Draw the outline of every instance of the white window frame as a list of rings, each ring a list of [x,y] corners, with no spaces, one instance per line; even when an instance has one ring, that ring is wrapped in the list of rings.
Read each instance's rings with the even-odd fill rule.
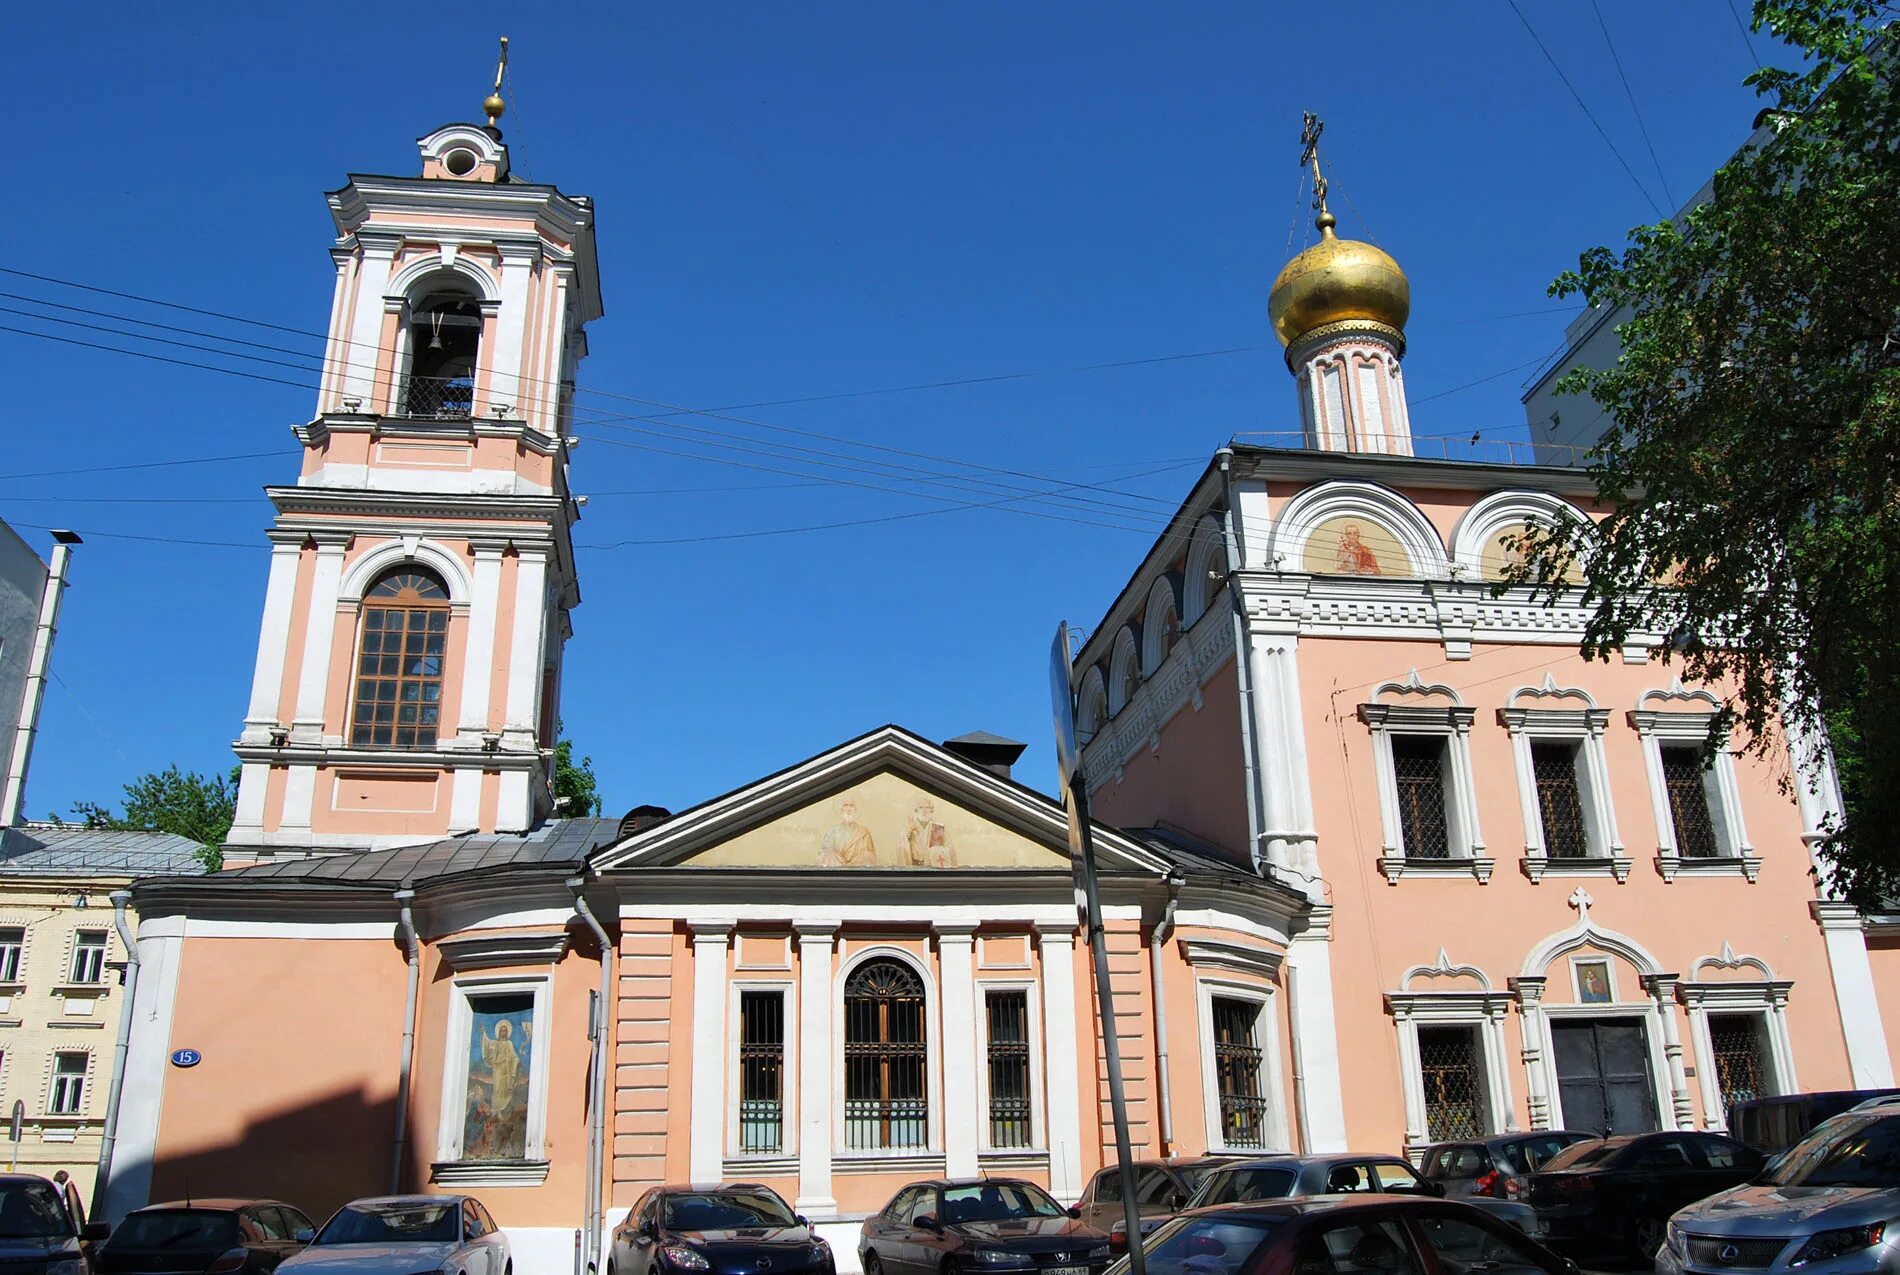
[[[45,1110],[48,1116],[68,1118],[83,1118],[91,1095],[94,1058],[91,1049],[77,1048],[60,1048],[50,1052]],[[74,1073],[61,1073],[59,1064],[62,1057],[82,1057],[85,1064],[76,1077],[78,1089],[77,1100],[69,1111],[59,1106],[62,1079],[75,1079]]]
[[[1385,1002],[1397,1030],[1406,1122],[1405,1153],[1414,1159],[1430,1143],[1422,1062],[1417,1030],[1419,1026],[1468,1026],[1478,1030],[1480,1076],[1487,1135],[1519,1131],[1511,1085],[1509,1057],[1502,1024],[1515,997],[1512,992],[1494,989],[1488,976],[1476,966],[1454,964],[1442,948],[1434,965],[1411,967],[1401,979],[1399,991],[1386,993]],[[1469,985],[1441,990],[1419,990],[1412,985],[1421,978],[1442,982],[1456,979]]]
[[[1609,710],[1598,708],[1587,692],[1572,688],[1558,688],[1549,674],[1541,687],[1519,688],[1497,715],[1511,737],[1526,843],[1524,868],[1531,881],[1539,881],[1545,876],[1612,875],[1619,883],[1627,879],[1632,864],[1617,827],[1604,750],[1604,733],[1610,717]],[[1587,855],[1582,859],[1555,859],[1548,857],[1531,748],[1535,742],[1553,742],[1577,746],[1577,779],[1584,820]],[[1518,698],[1576,700],[1581,708],[1518,707]]]
[[[16,958],[12,978],[0,978],[0,985],[13,986],[24,986],[26,982],[28,951],[31,935],[31,926],[24,922],[17,922],[0,917],[0,929],[17,929],[20,933],[20,939],[17,945],[9,943],[0,944],[0,953],[11,947],[16,950]],[[1,970],[4,963],[0,963]]]
[[[791,977],[759,978],[732,978],[728,984],[728,1022],[731,1026],[726,1071],[727,1106],[725,1156],[728,1161],[738,1162],[753,1171],[762,1162],[788,1161],[795,1163],[798,1155],[798,1121],[796,1103],[798,1092],[798,1029],[796,981]],[[747,1151],[742,1147],[740,1107],[743,1098],[740,1055],[742,1043],[741,992],[777,992],[783,999],[783,1032],[781,1070],[781,1147],[776,1151]]]
[[[1047,1156],[1048,1148],[1044,1110],[1044,1067],[1042,1043],[1042,1015],[1039,980],[1033,978],[977,978],[976,985],[978,1064],[977,1070],[979,1131],[978,1138],[978,1156]],[[1026,1147],[994,1147],[991,1142],[988,995],[997,992],[1024,992],[1027,1006],[1028,1079],[1031,1103],[1030,1142]]]
[[[834,980],[833,1007],[833,1130],[834,1162],[920,1159],[933,1161],[940,1174],[944,1155],[942,1128],[944,1074],[942,1054],[944,1032],[938,983],[926,963],[914,952],[899,946],[874,942],[856,950],[842,960]],[[887,956],[908,965],[922,982],[925,997],[924,1020],[926,1031],[926,1138],[924,1147],[851,1148],[848,1141],[845,1052],[848,1017],[845,1011],[845,987],[860,964]]]
[[[1732,752],[1725,748],[1716,752],[1712,767],[1703,771],[1703,786],[1717,840],[1718,857],[1710,858],[1681,856],[1676,840],[1672,810],[1664,775],[1662,750],[1666,745],[1706,749],[1714,728],[1719,702],[1705,690],[1685,691],[1678,680],[1670,689],[1644,693],[1626,719],[1638,734],[1642,747],[1657,833],[1657,871],[1669,883],[1678,875],[1743,875],[1751,884],[1758,879],[1761,859],[1750,844],[1741,806]],[[1674,711],[1645,708],[1650,703],[1694,702],[1708,705],[1705,711]]]
[[[1378,867],[1390,883],[1396,884],[1403,875],[1438,876],[1470,876],[1487,883],[1495,867],[1495,858],[1487,855],[1479,823],[1470,750],[1470,730],[1476,714],[1449,687],[1421,685],[1415,672],[1406,683],[1387,683],[1374,690],[1372,702],[1360,704],[1357,715],[1371,732],[1384,841]],[[1444,740],[1442,775],[1449,855],[1445,860],[1411,858],[1405,851],[1393,748],[1395,736],[1429,736]],[[1393,691],[1444,695],[1454,701],[1448,705],[1408,705],[1377,702],[1383,694]]]
[[[1291,1150],[1281,1063],[1282,1051],[1278,1006],[1274,988],[1240,981],[1203,975],[1196,978],[1196,988],[1203,1102],[1208,1154],[1256,1155]],[[1221,1116],[1215,1050],[1213,1002],[1216,998],[1252,1002],[1258,1007],[1255,1028],[1262,1058],[1259,1088],[1269,1103],[1266,1147],[1232,1147],[1225,1142],[1225,1125]]]
[[[452,981],[446,1030],[438,1162],[460,1166],[453,1180],[465,1185],[520,1185],[520,1168],[507,1162],[493,1162],[494,1174],[485,1173],[492,1162],[462,1160],[469,1046],[473,1024],[471,1000],[494,995],[528,995],[532,997],[533,1045],[529,1068],[529,1102],[524,1151],[525,1160],[545,1165],[549,1062],[553,1037],[551,1019],[551,978],[546,976],[523,977],[459,978]]]
[[[1676,984],[1676,997],[1686,1010],[1695,1054],[1705,1129],[1725,1131],[1727,1127],[1708,1018],[1712,1014],[1759,1014],[1762,1019],[1762,1034],[1767,1046],[1768,1079],[1776,1095],[1800,1092],[1785,1010],[1793,981],[1775,979],[1769,964],[1755,956],[1737,956],[1727,944],[1719,955],[1702,957],[1691,966],[1690,978]],[[1702,978],[1705,970],[1749,972],[1760,976],[1744,981]]]
[[[91,987],[103,985],[106,980],[106,969],[111,949],[111,937],[109,929],[89,927],[76,928],[72,933],[67,969],[67,985]],[[90,978],[81,977],[81,960],[95,952],[97,953],[95,976]],[[82,943],[82,935],[95,934],[100,937],[97,943]]]

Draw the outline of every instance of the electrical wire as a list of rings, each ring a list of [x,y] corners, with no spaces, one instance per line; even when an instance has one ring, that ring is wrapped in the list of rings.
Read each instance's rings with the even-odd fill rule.
[[[1592,6],[1610,52],[1612,60],[1623,86],[1641,135],[1655,167],[1665,197],[1671,207],[1677,205],[1668,187],[1667,179],[1652,140],[1648,132],[1644,118],[1597,0],[1591,0]]]
[[[192,465],[223,463],[234,461],[269,458],[288,458],[293,454],[280,451],[230,454],[220,456],[185,458],[145,462],[28,472],[12,474],[0,474],[0,480],[71,476]]]
[[[1758,70],[1763,69],[1763,64],[1756,50],[1747,25],[1743,21],[1735,5],[1735,0],[1727,0],[1727,6],[1746,49]]]

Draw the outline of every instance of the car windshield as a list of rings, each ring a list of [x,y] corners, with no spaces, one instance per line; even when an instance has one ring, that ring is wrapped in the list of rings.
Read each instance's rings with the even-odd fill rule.
[[[1155,1235],[1145,1248],[1145,1266],[1150,1275],[1233,1275],[1253,1265],[1253,1258],[1283,1225],[1283,1219],[1218,1216],[1183,1217]]]
[[[672,1194],[665,1197],[665,1224],[668,1229],[680,1231],[707,1231],[795,1225],[796,1221],[790,1210],[778,1196],[766,1191],[735,1191]]]
[[[1210,1176],[1193,1200],[1194,1207],[1284,1197],[1293,1193],[1297,1172],[1293,1166],[1231,1169]]]
[[[1498,1149],[1512,1169],[1519,1174],[1527,1174],[1548,1166],[1565,1148],[1584,1141],[1573,1136],[1550,1135],[1523,1139],[1502,1145]]]
[[[1202,1163],[1180,1166],[1176,1171],[1184,1181],[1190,1194],[1197,1190],[1208,1175],[1221,1167],[1220,1162],[1210,1161]]]
[[[73,1228],[59,1196],[49,1184],[38,1181],[25,1181],[0,1185],[0,1239],[65,1239],[74,1235]]]
[[[1862,1116],[1838,1119],[1815,1131],[1787,1151],[1763,1179],[1767,1184],[1784,1187],[1900,1187],[1900,1114],[1869,1112]]]
[[[1582,1141],[1557,1153],[1542,1165],[1542,1171],[1553,1171],[1604,1166],[1629,1144],[1629,1139]]]
[[[313,1243],[320,1245],[458,1242],[460,1202],[450,1199],[439,1203],[412,1202],[347,1206],[336,1213],[325,1225]]]
[[[1065,1210],[1039,1188],[1027,1183],[1000,1181],[974,1185],[946,1187],[943,1192],[941,1221],[948,1225],[1026,1218],[1063,1216]]]
[[[115,1250],[136,1249],[225,1249],[237,1243],[236,1216],[230,1212],[194,1209],[161,1209],[135,1212],[127,1216],[111,1234],[109,1247]]]

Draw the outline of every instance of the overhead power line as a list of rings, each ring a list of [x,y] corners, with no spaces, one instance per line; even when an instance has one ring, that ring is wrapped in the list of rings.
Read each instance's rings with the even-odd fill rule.
[[[1612,60],[1623,86],[1641,135],[1654,165],[1665,197],[1672,209],[1676,203],[1669,190],[1668,183],[1642,113],[1604,17],[1598,0],[1592,0],[1592,6],[1610,52]]]

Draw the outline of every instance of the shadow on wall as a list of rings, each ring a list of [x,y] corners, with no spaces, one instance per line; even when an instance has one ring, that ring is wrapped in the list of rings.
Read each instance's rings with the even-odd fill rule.
[[[191,1198],[228,1197],[274,1199],[295,1205],[320,1225],[337,1208],[354,1198],[387,1193],[394,1124],[394,1097],[372,1100],[360,1091],[342,1091],[248,1123],[236,1140],[179,1154],[160,1152],[152,1166],[150,1199],[153,1203]]]

